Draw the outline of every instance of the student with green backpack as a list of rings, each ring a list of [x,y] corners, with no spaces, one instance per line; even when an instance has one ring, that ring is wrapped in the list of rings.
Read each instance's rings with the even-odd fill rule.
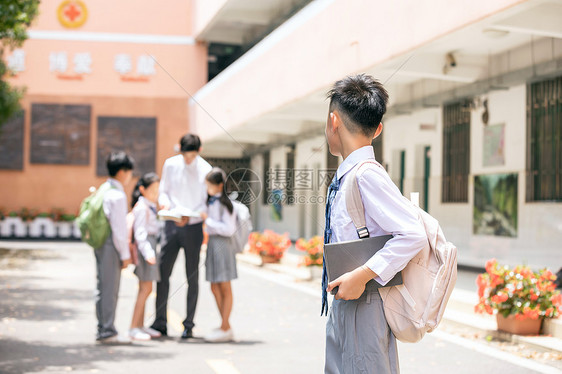
[[[126,220],[127,210],[127,198],[123,189],[132,180],[133,159],[125,153],[126,152],[112,152],[109,156],[106,163],[109,175],[108,180],[99,187],[97,191],[83,201],[78,219],[83,240],[94,248],[96,260],[97,277],[96,314],[98,320],[97,331],[97,341],[102,344],[130,344],[130,338],[119,336],[114,324],[120,281],[121,269],[125,268],[131,263]]]

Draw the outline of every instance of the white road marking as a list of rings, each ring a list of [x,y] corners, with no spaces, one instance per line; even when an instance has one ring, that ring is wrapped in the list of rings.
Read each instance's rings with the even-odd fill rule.
[[[273,283],[281,285],[285,287],[299,291],[315,297],[320,298],[321,294],[321,289],[315,290],[307,286],[300,285],[295,283],[293,278],[280,273],[274,273],[265,272],[259,269],[254,269],[249,266],[245,266],[238,263],[238,268],[242,270],[242,271],[269,281]]]
[[[208,365],[212,368],[215,373],[220,374],[240,374],[240,372],[236,369],[232,363],[226,360],[206,360],[207,365]]]

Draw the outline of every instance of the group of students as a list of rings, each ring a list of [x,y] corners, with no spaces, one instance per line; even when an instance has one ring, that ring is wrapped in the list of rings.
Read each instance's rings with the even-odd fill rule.
[[[187,134],[180,139],[180,154],[170,158],[164,164],[162,179],[154,172],[141,175],[132,194],[131,204],[133,220],[130,236],[127,224],[127,197],[123,189],[131,182],[134,160],[124,152],[114,152],[109,155],[107,162],[109,188],[103,196],[103,210],[111,228],[111,233],[103,245],[95,250],[97,277],[96,315],[98,320],[97,341],[103,344],[128,344],[132,340],[145,341],[167,335],[167,305],[169,290],[169,279],[180,248],[184,248],[186,274],[188,286],[187,299],[187,315],[183,323],[184,329],[181,339],[193,338],[194,316],[198,297],[199,263],[204,227],[209,235],[206,258],[206,280],[210,282],[222,321],[220,326],[204,336],[205,340],[211,342],[231,341],[234,337],[229,321],[233,303],[233,296],[230,282],[237,277],[235,245],[232,236],[236,230],[236,218],[232,202],[224,192],[227,174],[221,169],[210,165],[199,155],[201,144],[199,136]],[[128,336],[119,335],[114,325],[121,271],[132,263],[130,247],[131,235],[138,251],[134,272],[139,280],[138,292]],[[183,207],[199,213],[198,217],[182,217],[181,222],[165,221],[163,229],[158,217],[158,209],[171,209],[175,207]],[[156,295],[156,315],[153,325],[145,326],[145,304],[152,291],[153,282],[157,282]],[[157,247],[159,236],[161,248],[158,254]]]
[[[199,156],[200,142],[196,136],[188,135],[181,140],[181,154],[168,159],[165,163],[159,189],[153,186],[157,178],[141,179],[138,191],[144,199],[134,207],[139,227],[146,222],[146,229],[135,228],[135,234],[147,244],[141,244],[144,262],[136,268],[141,284],[132,327],[135,338],[140,330],[148,335],[166,334],[166,305],[169,287],[169,276],[180,247],[185,249],[188,284],[187,311],[182,338],[192,337],[193,319],[198,292],[197,273],[204,221],[210,236],[207,253],[207,276],[222,317],[222,325],[207,337],[212,341],[230,340],[233,334],[227,321],[233,304],[229,280],[236,278],[236,265],[233,253],[224,251],[234,222],[231,204],[223,193],[225,178],[221,169],[213,169]],[[324,268],[322,294],[322,315],[328,311],[327,292],[334,290],[335,296],[328,314],[326,329],[326,350],[325,373],[399,373],[396,339],[386,320],[379,291],[365,290],[366,283],[373,279],[382,285],[387,284],[427,244],[427,236],[414,208],[405,203],[401,193],[383,169],[369,164],[355,175],[364,208],[366,227],[370,236],[393,235],[382,248],[365,263],[329,283]],[[382,118],[386,110],[388,95],[382,84],[369,75],[361,74],[347,77],[335,83],[328,95],[330,101],[325,133],[330,153],[343,158],[329,189],[326,210],[325,244],[356,240],[358,234],[346,206],[345,195],[348,177],[365,160],[376,159],[371,142],[382,130]],[[98,338],[103,342],[117,337],[113,322],[120,270],[119,264],[127,265],[129,257],[125,231],[126,200],[122,187],[131,179],[132,162],[125,154],[113,154],[108,161],[109,182],[116,186],[108,195],[106,213],[112,225],[113,235],[102,248],[95,251],[98,262],[98,288],[102,298],[98,300]],[[158,261],[154,253],[155,235],[157,231],[153,209],[158,202],[161,207],[168,208],[179,205],[203,212],[200,218],[187,220],[179,226],[167,221],[163,231],[161,252]],[[144,303],[150,290],[151,282],[158,279],[158,272],[160,277],[157,286],[156,319],[150,329],[142,328]],[[150,219],[142,220],[147,212]],[[207,189],[202,187],[206,179]],[[109,281],[113,288],[105,285]]]

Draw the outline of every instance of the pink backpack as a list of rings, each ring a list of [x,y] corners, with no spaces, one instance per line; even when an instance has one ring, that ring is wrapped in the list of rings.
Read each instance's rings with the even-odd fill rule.
[[[416,342],[422,339],[426,332],[432,332],[441,321],[444,311],[457,279],[457,248],[451,242],[447,242],[437,220],[404,197],[418,212],[419,220],[424,226],[428,239],[426,246],[411,260],[402,271],[403,285],[379,288],[380,293],[383,303],[386,320],[397,339],[403,342]],[[357,170],[367,163],[373,164],[384,169],[376,160],[367,160],[358,164],[347,179],[351,184],[346,190],[346,203],[347,209],[358,231],[366,227],[364,207],[358,186],[356,176]],[[391,181],[385,170],[385,176]]]

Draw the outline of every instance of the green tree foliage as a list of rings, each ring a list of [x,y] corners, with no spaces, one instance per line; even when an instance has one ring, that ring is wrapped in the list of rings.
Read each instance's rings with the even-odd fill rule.
[[[13,49],[21,46],[27,37],[26,30],[38,13],[39,0],[1,0],[0,3],[0,126],[13,115],[20,110],[19,101],[24,93],[24,89],[12,87],[6,82],[6,78],[10,73],[4,60],[4,52],[5,48]]]

